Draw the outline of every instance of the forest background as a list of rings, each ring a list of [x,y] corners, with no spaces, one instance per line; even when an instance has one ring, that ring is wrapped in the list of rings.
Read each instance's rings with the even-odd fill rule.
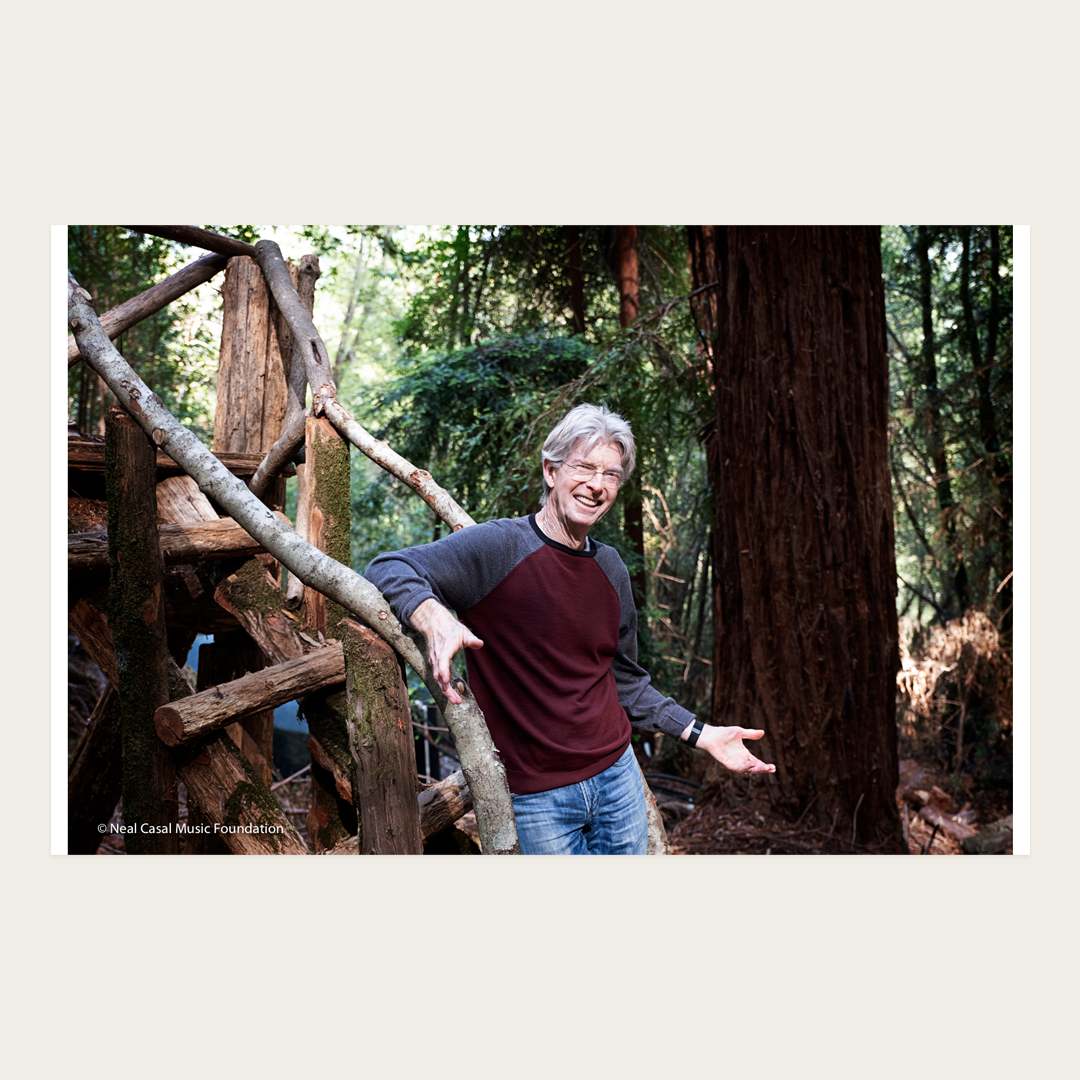
[[[214,226],[214,230],[248,240],[271,236],[292,259],[313,250],[322,262],[314,317],[331,351],[341,401],[366,425],[447,487],[477,519],[527,513],[537,506],[539,446],[554,421],[580,401],[602,401],[631,420],[638,440],[639,466],[616,511],[601,522],[596,537],[617,547],[631,572],[641,611],[640,651],[658,686],[692,711],[707,711],[713,696],[714,541],[712,495],[704,441],[716,410],[693,299],[703,288],[692,278],[686,229],[673,227],[581,226],[300,227]],[[932,655],[942,669],[957,638],[993,634],[997,668],[1012,654],[1012,230],[1006,226],[885,226],[881,233],[890,374],[889,461],[893,485],[898,609],[905,663]],[[902,751],[936,760],[957,787],[997,794],[1001,806],[1011,793],[1011,685],[995,677],[998,691],[973,695],[958,680],[908,695],[898,711]],[[117,347],[178,418],[210,444],[220,328],[219,278],[121,336]],[[69,265],[102,312],[143,290],[201,253],[120,228],[71,227]],[[439,526],[425,506],[359,454],[352,457],[352,562],[360,573],[376,553],[438,538]],[[109,396],[84,364],[69,375],[69,418],[83,432],[101,431]],[[642,748],[666,770],[685,771],[678,747],[649,745]]]

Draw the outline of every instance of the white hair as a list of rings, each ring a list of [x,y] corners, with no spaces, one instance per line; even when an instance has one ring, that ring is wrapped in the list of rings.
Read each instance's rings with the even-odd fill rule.
[[[571,410],[549,434],[542,448],[542,461],[557,468],[562,465],[582,442],[580,453],[585,458],[599,444],[613,444],[621,451],[621,464],[625,480],[632,474],[636,461],[634,437],[628,422],[602,405],[582,404]],[[540,505],[545,506],[551,488],[544,476]]]

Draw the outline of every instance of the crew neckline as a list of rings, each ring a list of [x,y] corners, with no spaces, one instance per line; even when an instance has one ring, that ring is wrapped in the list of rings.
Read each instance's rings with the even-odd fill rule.
[[[585,549],[578,549],[572,548],[553,539],[545,533],[536,520],[536,513],[529,515],[528,519],[536,535],[547,545],[557,550],[576,557],[595,558],[597,551],[597,544],[587,536]]]

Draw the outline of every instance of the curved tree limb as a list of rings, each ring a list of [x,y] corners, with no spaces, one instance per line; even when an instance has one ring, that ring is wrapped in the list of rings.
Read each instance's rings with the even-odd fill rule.
[[[286,410],[280,435],[249,483],[250,490],[261,500],[270,483],[282,466],[293,458],[304,441],[305,421],[312,411],[305,408],[308,381],[306,365],[296,354],[295,337],[290,326],[279,333],[279,345],[284,353],[288,350],[289,368]],[[301,259],[299,267],[300,287],[296,290],[304,308],[310,312],[313,306],[315,283],[320,274],[317,257],[306,255]],[[288,322],[279,308],[279,312],[288,327]],[[287,335],[289,342],[283,340]]]
[[[455,674],[455,686],[465,699],[461,705],[451,705],[438,688],[424,650],[397,620],[381,593],[370,582],[302,540],[267,508],[186,429],[172,415],[118,353],[102,329],[86,293],[69,273],[69,322],[85,361],[103,378],[121,404],[151,438],[193,477],[203,492],[221,506],[287,568],[311,586],[365,621],[415,669],[439,704],[454,735],[476,804],[477,818],[485,853],[508,854],[520,852],[505,771],[480,709],[463,680]]]
[[[200,258],[164,280],[107,312],[100,317],[101,325],[112,340],[125,331],[163,308],[176,299],[212,278],[226,266],[228,260],[217,253]],[[73,336],[69,336],[67,345],[69,369],[82,358]]]
[[[259,264],[275,302],[293,334],[294,339],[292,361],[293,367],[302,359],[313,397],[313,415],[321,416],[325,401],[336,399],[336,388],[333,381],[329,356],[324,344],[292,281],[287,264],[277,244],[273,241],[263,239],[255,245],[252,254]]]
[[[306,419],[311,410],[302,410],[292,423],[286,423],[281,434],[260,464],[249,482],[249,490],[261,500],[267,489],[278,473],[295,455],[304,442]]]

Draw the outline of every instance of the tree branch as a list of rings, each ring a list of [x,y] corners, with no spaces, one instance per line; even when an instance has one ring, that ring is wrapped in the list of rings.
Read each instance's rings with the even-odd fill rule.
[[[212,254],[199,259],[156,285],[110,310],[100,317],[101,325],[110,338],[114,339],[128,329],[165,307],[170,303],[210,279],[226,267],[227,259],[220,255]],[[82,358],[73,336],[69,336],[67,345],[69,369]]]
[[[461,705],[450,705],[438,688],[425,653],[397,620],[381,593],[367,580],[310,545],[288,528],[207,450],[192,433],[181,426],[112,346],[96,317],[87,294],[69,273],[69,321],[85,361],[103,378],[121,404],[151,438],[193,477],[203,492],[225,510],[286,567],[309,585],[357,615],[387,641],[419,674],[443,712],[453,733],[474,798],[484,851],[496,854],[519,853],[513,811],[503,766],[479,708],[463,680],[455,673],[452,680],[464,699]]]
[[[243,255],[255,258],[255,250],[252,245],[211,231],[191,226],[131,226],[123,226],[136,232],[157,236],[183,244],[198,247],[228,257]]]

